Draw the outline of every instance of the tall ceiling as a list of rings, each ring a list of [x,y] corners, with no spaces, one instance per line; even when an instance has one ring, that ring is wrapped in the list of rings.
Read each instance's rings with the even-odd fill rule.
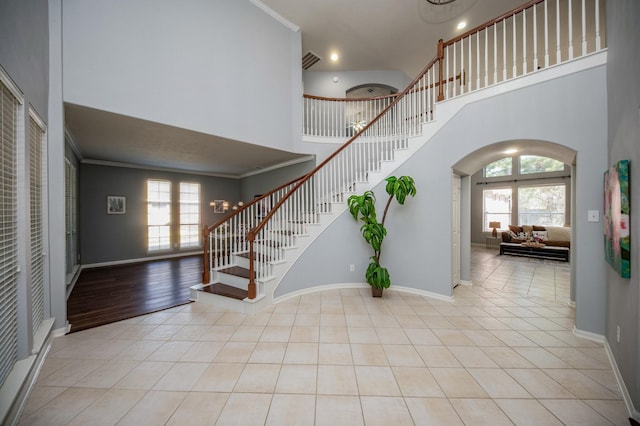
[[[263,4],[301,29],[303,55],[310,50],[321,58],[308,71],[400,70],[412,79],[435,54],[438,38],[449,39],[518,6],[524,0],[457,0],[447,5],[435,6],[424,0],[262,0]],[[306,156],[235,141],[75,105],[67,104],[65,108],[66,125],[84,162],[120,164],[238,177],[280,164],[304,160]],[[462,20],[467,21],[467,29],[457,30],[456,25]],[[333,62],[328,58],[333,51],[339,54],[339,61]]]
[[[311,71],[401,70],[411,78],[415,77],[436,53],[437,42],[441,38],[447,40],[523,4],[525,0],[457,0],[445,5],[434,5],[424,0],[261,0],[264,4],[301,29],[303,55],[310,50],[322,59],[308,70]],[[467,21],[467,28],[460,30],[455,28],[460,21]],[[332,52],[338,53],[340,59],[334,63],[329,59]]]

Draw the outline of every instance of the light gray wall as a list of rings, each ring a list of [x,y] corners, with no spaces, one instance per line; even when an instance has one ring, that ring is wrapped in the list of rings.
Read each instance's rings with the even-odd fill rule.
[[[485,237],[490,236],[491,232],[483,232],[483,189],[512,187],[512,217],[509,223],[502,223],[502,229],[507,229],[508,224],[519,225],[523,225],[518,222],[518,188],[523,186],[557,184],[564,184],[566,188],[565,224],[571,224],[571,166],[565,166],[565,170],[562,172],[549,173],[549,178],[536,179],[526,175],[520,175],[514,166],[513,175],[500,178],[484,178],[482,169],[472,175],[471,180],[471,242],[478,244],[485,244]]]
[[[303,72],[303,79],[304,93],[310,95],[328,97],[344,98],[347,90],[359,85],[375,83],[387,85],[396,88],[398,92],[402,92],[411,81],[409,77],[401,71],[393,70],[382,70],[378,71],[352,71],[330,72],[317,72],[309,71]],[[333,81],[334,77],[338,77],[338,82]]]
[[[48,2],[44,0],[3,0],[0,5],[0,64],[8,73],[25,95],[25,105],[31,104],[45,122],[48,122],[48,99],[49,67]]]
[[[640,3],[635,0],[606,1],[607,14],[606,21],[608,44],[607,84],[608,96],[608,156],[607,167],[622,159],[630,159],[631,241],[631,279],[623,279],[610,267],[606,265],[606,285],[607,307],[606,337],[636,409],[640,410],[640,272],[640,247],[637,236],[640,225],[640,84],[638,79],[640,75],[640,27],[637,22],[640,17]],[[620,326],[620,343],[616,338],[616,326]]]
[[[301,33],[282,24],[247,0],[185,1],[163,0],[64,0],[64,101],[76,104],[260,145],[289,150],[300,140],[302,119]]]
[[[576,248],[571,259],[579,265],[575,278],[577,285],[577,328],[603,335],[605,320],[605,271],[603,256],[601,224],[587,223],[586,210],[601,210],[602,172],[605,168],[606,144],[606,111],[605,66],[599,66],[588,70],[509,92],[467,105],[454,117],[422,148],[396,171],[395,175],[410,175],[415,178],[418,194],[402,208],[391,211],[383,255],[383,264],[389,267],[394,284],[451,296],[451,175],[453,165],[472,152],[496,142],[511,140],[543,140],[565,145],[577,152],[579,166],[576,178],[576,219],[574,224]],[[317,246],[303,253],[303,257],[312,256],[293,265],[276,291],[276,297],[304,288],[312,276],[314,283],[332,284],[337,280],[353,282],[352,275],[344,273],[337,278],[331,269],[344,270],[346,264],[358,265],[356,280],[363,283],[362,266],[370,255],[369,249],[361,240],[358,224],[345,212],[334,222],[338,233],[329,228],[318,240]],[[383,184],[375,189],[378,194],[384,191]]]
[[[255,195],[263,194],[272,190],[283,184],[291,181],[306,174],[315,167],[315,160],[311,160],[302,162],[242,178],[240,181],[240,198],[246,202],[251,201]]]
[[[210,225],[223,218],[223,214],[214,214],[208,203],[215,199],[223,199],[234,203],[240,200],[240,182],[234,179],[159,171],[88,164],[82,164],[80,170],[80,226],[81,264],[86,265],[107,262],[112,262],[179,253],[179,248],[173,248],[170,252],[154,253],[147,253],[147,232],[146,183],[148,179],[163,179],[172,182],[172,199],[177,202],[178,186],[180,182],[199,182],[201,186],[201,198],[202,202],[201,217],[201,225]],[[126,213],[122,215],[110,215],[106,213],[106,199],[107,195],[126,196]],[[174,209],[172,213],[176,218],[178,211]],[[190,253],[196,250],[185,250]]]

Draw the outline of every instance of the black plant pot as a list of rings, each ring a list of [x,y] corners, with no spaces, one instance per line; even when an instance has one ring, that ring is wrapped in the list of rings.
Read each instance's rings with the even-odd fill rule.
[[[383,289],[381,288],[379,289],[372,286],[371,289],[372,293],[372,297],[382,297],[383,291]]]

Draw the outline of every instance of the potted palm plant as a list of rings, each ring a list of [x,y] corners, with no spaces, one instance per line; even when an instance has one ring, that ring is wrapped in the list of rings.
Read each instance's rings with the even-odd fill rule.
[[[364,222],[360,229],[362,235],[367,243],[372,247],[374,255],[370,257],[370,263],[366,271],[365,278],[372,289],[372,296],[381,298],[383,289],[389,287],[391,283],[388,270],[380,264],[382,243],[387,233],[384,225],[391,202],[395,198],[399,204],[404,205],[407,196],[415,196],[416,190],[413,178],[406,176],[397,177],[391,176],[386,179],[386,192],[389,196],[386,204],[381,222],[377,221],[375,204],[376,200],[374,192],[369,190],[360,195],[353,195],[348,198],[348,209],[356,221],[360,220]]]

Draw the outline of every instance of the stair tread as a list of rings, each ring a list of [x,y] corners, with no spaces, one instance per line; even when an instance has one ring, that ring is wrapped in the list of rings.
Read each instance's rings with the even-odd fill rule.
[[[222,283],[215,283],[208,285],[204,286],[200,291],[240,300],[245,299],[248,295],[248,291],[232,286]]]
[[[218,272],[236,276],[249,279],[249,271],[248,269],[237,266],[233,266],[231,267],[230,267],[218,270]]]

